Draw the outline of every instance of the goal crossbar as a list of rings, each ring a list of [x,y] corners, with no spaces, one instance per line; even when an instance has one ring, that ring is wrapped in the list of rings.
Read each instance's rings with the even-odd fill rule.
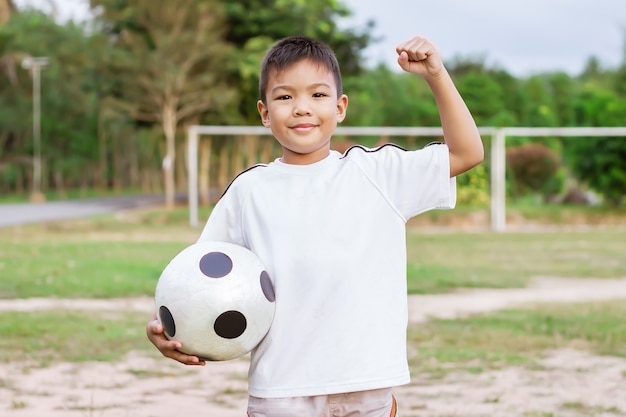
[[[506,228],[506,189],[505,185],[506,173],[506,162],[505,143],[507,137],[626,137],[626,127],[478,127],[481,136],[491,136],[491,189],[490,193],[491,229],[496,232],[504,232]],[[200,135],[222,135],[235,136],[244,135],[271,136],[271,130],[262,126],[209,126],[195,125],[188,128],[188,137],[187,150],[189,222],[192,227],[197,227],[199,223],[198,216],[198,143]],[[335,131],[335,135],[342,136],[384,136],[388,137],[399,136],[407,137],[424,136],[443,136],[443,131],[441,127],[338,127]]]

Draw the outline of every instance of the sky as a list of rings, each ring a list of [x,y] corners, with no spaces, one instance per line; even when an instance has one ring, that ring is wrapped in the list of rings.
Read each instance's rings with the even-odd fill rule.
[[[556,70],[562,70],[574,75],[582,71],[589,57],[596,56],[604,66],[615,67],[621,63],[623,56],[623,45],[626,40],[626,0],[343,0],[354,13],[354,18],[350,25],[372,19],[376,22],[375,35],[384,39],[368,48],[367,55],[370,61],[395,64],[396,54],[394,49],[397,44],[417,34],[428,37],[437,47],[444,59],[448,60],[456,56],[469,57],[484,57],[488,64],[497,65],[518,76],[525,76],[533,73]]]
[[[545,71],[564,71],[572,75],[580,73],[591,56],[598,58],[603,67],[614,68],[623,61],[626,38],[626,0],[342,0],[354,15],[341,23],[342,27],[363,28],[368,20],[374,20],[376,24],[372,35],[381,41],[371,44],[364,54],[369,66],[381,63],[397,69],[395,45],[417,34],[428,37],[438,48],[446,61],[458,57],[480,57],[490,66],[496,66],[522,77]],[[84,19],[88,14],[88,0],[14,0],[18,6],[31,5],[49,11],[49,2],[56,3],[60,19]]]

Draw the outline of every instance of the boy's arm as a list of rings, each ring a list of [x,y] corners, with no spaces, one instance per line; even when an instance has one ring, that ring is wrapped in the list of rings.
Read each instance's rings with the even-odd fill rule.
[[[422,76],[430,86],[437,104],[444,134],[444,139],[449,149],[450,157],[450,176],[454,177],[468,170],[482,162],[484,155],[483,144],[476,125],[470,112],[444,66],[441,56],[435,47],[426,37],[416,36],[397,46],[398,62],[403,70]]]

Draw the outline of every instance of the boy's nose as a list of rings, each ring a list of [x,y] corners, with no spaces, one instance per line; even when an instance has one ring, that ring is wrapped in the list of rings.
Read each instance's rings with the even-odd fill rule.
[[[311,111],[310,107],[307,102],[303,100],[299,100],[294,103],[294,110],[293,108],[294,115],[301,116],[306,115],[310,115]]]

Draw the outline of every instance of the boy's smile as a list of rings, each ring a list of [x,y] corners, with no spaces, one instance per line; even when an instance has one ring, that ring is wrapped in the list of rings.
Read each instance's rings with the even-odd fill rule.
[[[296,132],[303,132],[305,133],[310,131],[314,129],[314,128],[318,126],[314,124],[298,124],[292,127]]]
[[[322,64],[305,59],[280,72],[273,71],[268,79],[266,104],[259,100],[257,105],[264,126],[269,127],[283,149],[282,162],[292,164],[311,164],[323,159],[329,154],[331,137],[338,123],[344,120],[348,101],[347,95],[337,96],[337,89],[332,73]]]

